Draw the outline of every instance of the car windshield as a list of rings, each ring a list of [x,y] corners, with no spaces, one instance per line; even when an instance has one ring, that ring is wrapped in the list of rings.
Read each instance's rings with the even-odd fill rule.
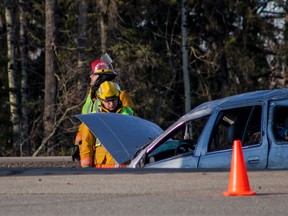
[[[151,163],[172,157],[185,154],[192,154],[197,143],[200,137],[204,127],[209,117],[210,116],[205,116],[205,117],[184,122],[179,125],[175,128],[165,137],[164,137],[162,141],[158,143],[158,145],[149,150],[146,159],[146,163]]]

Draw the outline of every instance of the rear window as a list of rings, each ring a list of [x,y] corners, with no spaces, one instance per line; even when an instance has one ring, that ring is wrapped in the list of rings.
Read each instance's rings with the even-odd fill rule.
[[[287,143],[288,141],[288,106],[276,106],[273,113],[273,118],[272,123],[274,139],[278,142],[281,143]]]

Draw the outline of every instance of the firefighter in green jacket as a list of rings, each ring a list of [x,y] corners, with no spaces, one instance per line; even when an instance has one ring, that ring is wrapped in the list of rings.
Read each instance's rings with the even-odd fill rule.
[[[80,150],[81,163],[81,167],[111,168],[119,167],[119,165],[105,148],[93,134],[85,124],[83,124],[82,129],[82,144],[79,146]],[[97,92],[98,99],[96,103],[98,104],[95,107],[95,112],[117,113],[127,115],[134,115],[134,111],[129,107],[123,106],[122,102],[120,99],[120,92],[116,83],[110,81],[106,81],[101,84]]]
[[[97,103],[97,95],[96,93],[99,87],[103,82],[108,81],[114,80],[117,75],[117,74],[114,70],[112,64],[108,62],[101,58],[101,59],[93,61],[91,65],[91,68],[92,72],[90,75],[90,89],[87,95],[86,100],[82,108],[82,114],[93,113],[97,112],[96,111]],[[75,139],[73,152],[72,155],[72,159],[73,161],[77,160],[80,161],[79,149],[79,145],[81,145],[82,141],[82,132],[83,122],[79,127],[78,132]],[[133,108],[134,110],[134,104],[129,94],[125,91],[121,91],[119,85],[115,83],[115,84],[119,91],[119,98],[122,102],[123,106],[127,106]]]

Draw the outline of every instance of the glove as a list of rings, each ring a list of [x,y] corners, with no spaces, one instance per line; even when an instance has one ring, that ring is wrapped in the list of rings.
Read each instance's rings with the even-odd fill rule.
[[[75,160],[80,161],[80,156],[79,145],[74,145],[74,147],[72,155],[72,160],[74,163]]]

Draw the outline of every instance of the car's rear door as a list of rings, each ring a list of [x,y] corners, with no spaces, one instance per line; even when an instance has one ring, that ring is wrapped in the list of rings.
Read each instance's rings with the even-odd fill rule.
[[[277,169],[287,169],[288,167],[288,125],[287,126],[288,120],[288,99],[283,99],[285,100],[280,100],[272,101],[270,104],[268,123],[268,131],[270,147],[268,161],[268,168]]]
[[[267,124],[265,116],[267,116],[266,105],[262,102],[257,104],[241,105],[223,109],[213,115],[217,115],[215,122],[209,134],[206,138],[205,144],[202,150],[199,161],[198,168],[230,168],[231,164],[232,151],[233,141],[237,139],[242,141],[242,147],[247,169],[261,169],[266,168],[267,164],[268,150],[268,144],[265,126]]]

